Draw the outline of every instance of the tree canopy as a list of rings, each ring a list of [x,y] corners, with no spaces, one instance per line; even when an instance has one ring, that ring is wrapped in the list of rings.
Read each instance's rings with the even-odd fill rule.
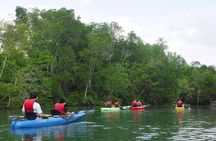
[[[108,98],[121,101],[125,105],[131,103],[132,99],[140,99],[142,102],[152,104],[163,104],[172,103],[179,97],[192,104],[209,104],[211,100],[216,100],[216,71],[214,66],[209,66],[202,64],[195,60],[192,64],[188,64],[181,56],[172,52],[168,52],[166,43],[161,37],[156,44],[146,43],[132,31],[125,35],[123,33],[123,28],[115,22],[107,23],[93,23],[87,24],[80,21],[80,17],[76,17],[74,10],[69,10],[65,8],[45,10],[39,10],[35,8],[30,11],[23,7],[17,6],[16,10],[16,19],[12,22],[3,22],[0,25],[0,96],[2,109],[21,106],[30,91],[38,91],[40,94],[40,103],[43,104],[53,105],[53,101],[60,97],[64,97],[69,105],[101,105]]]

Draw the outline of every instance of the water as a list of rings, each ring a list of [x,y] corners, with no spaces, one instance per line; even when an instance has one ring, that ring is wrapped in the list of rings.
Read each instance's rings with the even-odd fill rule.
[[[86,115],[83,120],[79,122],[61,126],[56,126],[43,128],[29,129],[15,130],[11,130],[9,126],[10,122],[8,119],[8,115],[12,114],[16,114],[19,112],[9,111],[1,111],[0,117],[0,141],[19,141],[23,140],[48,141],[69,141],[73,140],[82,141],[141,141],[145,140],[160,141],[170,140],[171,141],[186,141],[190,140],[192,141],[199,140],[197,141],[210,140],[216,140],[216,110],[208,107],[201,107],[197,108],[193,106],[191,110],[186,110],[183,112],[176,112],[174,108],[169,108],[149,107],[142,111],[126,111],[101,113],[98,106],[95,113],[91,115]]]

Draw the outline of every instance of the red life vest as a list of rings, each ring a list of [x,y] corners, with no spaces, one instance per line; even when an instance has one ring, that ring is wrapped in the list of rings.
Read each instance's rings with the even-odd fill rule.
[[[115,107],[119,107],[120,105],[120,103],[118,101],[114,103]]]
[[[24,102],[25,113],[26,112],[34,112],[33,105],[35,101],[35,99],[26,99]]]
[[[135,99],[132,103],[132,107],[137,107],[137,103]]]
[[[65,103],[56,103],[54,107],[54,108],[60,112],[62,116],[63,114],[64,116],[65,112],[64,109],[65,111]]]
[[[138,106],[142,106],[141,102],[140,101],[136,102],[138,103]]]
[[[108,107],[112,107],[112,105],[111,101],[108,100],[105,102],[105,106]]]
[[[177,105],[178,107],[182,107],[182,101],[180,100],[178,100]]]

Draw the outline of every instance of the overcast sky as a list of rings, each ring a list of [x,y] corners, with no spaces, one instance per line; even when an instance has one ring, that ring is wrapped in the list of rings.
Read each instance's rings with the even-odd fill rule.
[[[51,9],[58,9],[64,7],[68,9],[74,9],[76,16],[81,16],[81,21],[85,23],[94,22],[100,23],[105,22],[109,23],[113,21],[118,22],[125,32],[133,31],[147,43],[155,43],[161,36],[167,43],[168,47],[168,51],[175,52],[183,57],[189,64],[193,61],[199,61],[201,64],[212,65],[216,66],[216,4],[216,0],[5,0],[1,0],[0,11],[0,19],[3,19],[7,21],[14,18],[16,6],[22,6],[26,8]]]

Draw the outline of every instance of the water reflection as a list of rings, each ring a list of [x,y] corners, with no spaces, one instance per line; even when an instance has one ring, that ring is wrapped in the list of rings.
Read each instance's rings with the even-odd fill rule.
[[[11,129],[11,134],[21,136],[23,141],[42,141],[42,138],[48,137],[49,138],[53,138],[58,141],[62,141],[66,138],[64,137],[74,137],[78,135],[83,136],[84,136],[87,134],[86,125],[88,123],[84,122],[80,122],[71,124],[66,125],[56,126],[37,128],[31,128],[15,129]]]
[[[142,118],[141,114],[142,116],[144,109],[137,111],[131,111],[132,117],[132,119],[134,123],[139,125],[139,123],[140,125],[142,121],[141,120],[141,116]]]
[[[176,110],[176,112],[178,120],[179,127],[182,127],[182,121],[184,113],[184,110]]]
[[[200,140],[211,141],[216,139],[216,132],[215,134],[216,128],[211,128],[207,129],[203,128],[183,128],[171,138],[169,138],[176,141],[181,140]]]
[[[113,120],[115,122],[119,122],[120,120],[120,112],[119,111],[117,112],[103,112],[101,113],[101,117],[105,119],[106,124],[110,124]]]

